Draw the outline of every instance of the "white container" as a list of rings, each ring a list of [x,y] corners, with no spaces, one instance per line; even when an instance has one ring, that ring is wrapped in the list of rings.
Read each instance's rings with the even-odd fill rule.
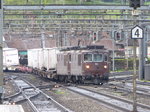
[[[7,70],[5,69],[11,70],[15,70],[16,67],[14,67],[19,65],[19,61],[18,50],[15,48],[3,48],[3,70]]]
[[[45,48],[43,49],[44,59],[44,67],[48,68],[46,69],[51,69],[55,70],[56,69],[57,59],[57,54],[59,53],[59,49],[57,48]]]
[[[43,65],[43,49],[41,48],[37,49],[29,49],[28,52],[28,66],[30,67],[37,68],[41,69],[41,68]]]
[[[60,51],[56,48],[41,48],[37,49],[29,49],[28,52],[28,66],[30,67],[42,69],[40,68],[44,67],[48,69],[46,70],[51,69],[56,69],[57,59],[57,53]]]

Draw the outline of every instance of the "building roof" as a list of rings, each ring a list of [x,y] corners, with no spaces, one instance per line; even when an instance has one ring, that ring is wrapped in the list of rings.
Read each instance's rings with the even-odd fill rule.
[[[46,48],[60,46],[58,47],[63,46],[78,46],[79,43],[81,46],[92,45],[103,45],[106,49],[111,50],[116,50],[117,48],[115,43],[113,48],[113,40],[111,39],[110,38],[108,33],[106,32],[102,32],[100,35],[100,37],[98,41],[94,42],[93,43],[93,38],[89,36],[85,33],[83,34],[85,35],[81,35],[69,36],[69,33],[68,36],[65,38],[60,38],[63,40],[59,40],[63,42],[61,46],[59,42],[58,44],[58,39],[59,38],[49,37],[45,36],[45,46]],[[5,37],[4,35],[6,41],[5,42],[7,43],[8,47],[13,48],[17,48],[19,50],[24,50],[37,48],[41,48],[41,42],[42,44],[41,40],[42,41],[40,37],[27,37],[23,36],[23,37],[20,35],[11,35],[11,38],[10,35],[6,34],[5,33]]]
[[[117,50],[117,48],[115,43],[112,39],[106,38],[104,38],[92,44],[101,45],[105,46],[106,49],[111,50]],[[113,44],[113,42],[114,42],[114,43]]]
[[[25,50],[35,48],[40,48],[41,46],[41,38],[24,38],[12,36],[11,39],[9,36],[5,35],[5,43],[7,43],[7,46],[10,48],[17,48],[19,50]],[[55,46],[55,42],[54,39],[46,38],[45,39],[45,47],[51,47]]]

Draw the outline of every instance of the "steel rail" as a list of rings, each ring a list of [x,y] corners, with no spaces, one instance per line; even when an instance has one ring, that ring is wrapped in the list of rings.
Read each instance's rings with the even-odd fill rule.
[[[116,108],[117,110],[126,111],[124,112],[131,111],[132,111],[132,103],[131,101],[116,97],[112,96],[113,95],[108,95],[101,93],[97,92],[87,89],[79,87],[67,87],[67,89],[80,94],[88,97],[103,103],[111,106],[112,107]],[[137,104],[138,106],[138,112],[149,112],[150,108],[150,106],[144,105],[139,103]],[[105,97],[104,98],[104,99],[101,98]],[[105,100],[108,99],[107,101]],[[126,108],[127,107],[129,108]]]
[[[71,110],[65,107],[59,103],[51,97],[49,96],[45,93],[39,89],[38,90],[39,92],[45,96],[46,96],[47,99],[49,99],[59,107],[65,111],[66,112],[73,112]],[[35,86],[26,80],[25,79],[21,79],[33,87],[36,88],[36,86]]]
[[[116,91],[121,91],[131,93],[134,91],[132,89],[128,87],[126,89],[124,85],[116,84],[110,84],[109,82],[109,85],[103,85],[102,88],[106,88],[113,89]],[[149,95],[148,90],[143,89],[139,88],[138,87],[136,93],[139,95],[143,95],[149,97],[150,97],[150,93]]]

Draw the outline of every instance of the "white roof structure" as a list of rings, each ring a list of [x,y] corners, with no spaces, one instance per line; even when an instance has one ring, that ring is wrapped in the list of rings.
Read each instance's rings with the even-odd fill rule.
[[[0,112],[25,112],[22,107],[21,105],[0,105]]]
[[[6,48],[8,47],[4,37],[3,38],[3,47]]]

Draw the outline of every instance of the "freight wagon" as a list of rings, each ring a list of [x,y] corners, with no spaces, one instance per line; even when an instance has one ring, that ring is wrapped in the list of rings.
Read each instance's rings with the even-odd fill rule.
[[[33,73],[38,75],[42,75],[40,76],[48,78],[53,78],[54,74],[55,76],[56,71],[57,57],[58,52],[59,54],[59,49],[57,48],[41,48],[37,49],[29,49],[28,52],[28,67],[29,67],[33,69]]]
[[[15,48],[3,48],[3,70],[6,71],[15,71],[19,65],[19,61],[18,50]]]

